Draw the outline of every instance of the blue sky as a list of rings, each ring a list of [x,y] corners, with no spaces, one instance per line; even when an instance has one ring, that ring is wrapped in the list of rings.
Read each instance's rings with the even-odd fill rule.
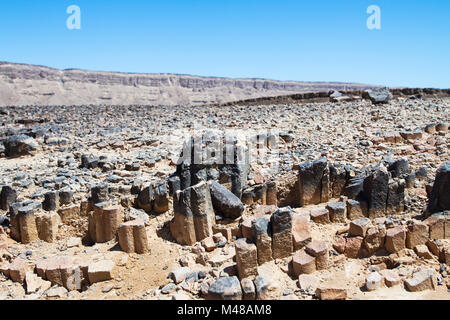
[[[252,77],[282,80],[355,82],[396,86],[450,88],[450,0],[357,0],[353,1],[321,0],[312,1],[292,0],[188,0],[184,1],[166,0],[108,0],[23,0],[7,1],[0,2],[0,61],[6,61],[45,65],[57,68],[77,68],[95,70],[152,73],[173,73],[231,77]],[[369,30],[366,26],[367,15],[366,10],[369,5],[378,5],[381,9],[381,30]],[[66,8],[73,4],[81,7],[81,30],[68,30]]]

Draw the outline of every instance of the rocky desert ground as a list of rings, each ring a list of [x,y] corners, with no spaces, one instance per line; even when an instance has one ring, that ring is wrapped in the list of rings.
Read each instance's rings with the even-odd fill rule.
[[[328,92],[326,101],[198,106],[183,105],[161,106],[50,105],[6,106],[1,108],[0,159],[0,299],[121,299],[131,300],[176,299],[287,299],[291,300],[334,299],[450,299],[450,163],[449,144],[450,96],[425,93],[393,95],[386,89],[377,89],[362,96]]]

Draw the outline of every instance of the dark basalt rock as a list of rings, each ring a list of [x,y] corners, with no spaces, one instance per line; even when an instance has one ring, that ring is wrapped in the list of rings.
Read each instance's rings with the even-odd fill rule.
[[[368,99],[374,104],[381,104],[388,103],[393,97],[393,96],[388,88],[379,88],[381,89],[367,90],[363,93],[363,98]]]
[[[232,277],[222,277],[212,284],[209,288],[208,294],[206,298],[208,300],[242,300],[242,291],[239,279],[235,276]]]
[[[15,158],[27,155],[34,155],[35,151],[40,147],[35,140],[31,137],[26,135],[14,135],[6,138],[3,142],[5,149],[5,155],[11,158]]]
[[[234,219],[239,218],[244,210],[244,206],[240,199],[222,185],[215,181],[210,181],[209,185],[210,189],[211,197],[214,209],[218,214],[226,218]]]
[[[429,198],[429,202],[427,210],[430,213],[434,213],[447,210],[450,210],[450,162],[449,162],[437,170],[436,176],[431,193]]]

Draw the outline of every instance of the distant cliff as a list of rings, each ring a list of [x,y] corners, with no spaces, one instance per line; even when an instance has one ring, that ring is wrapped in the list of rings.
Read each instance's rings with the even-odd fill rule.
[[[193,105],[223,103],[242,100],[309,92],[321,92],[331,90],[364,90],[375,86],[360,84],[344,83],[279,81],[260,79],[241,79],[206,77],[169,74],[142,74],[88,71],[74,69],[62,70],[39,66],[0,62],[0,106],[15,105],[76,105],[87,104],[130,105],[134,104],[149,105]]]

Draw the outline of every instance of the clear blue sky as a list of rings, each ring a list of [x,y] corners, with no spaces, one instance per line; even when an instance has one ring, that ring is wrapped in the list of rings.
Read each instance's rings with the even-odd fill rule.
[[[93,70],[153,73],[173,73],[233,77],[253,77],[283,80],[356,82],[397,86],[450,88],[450,0],[315,0],[272,0],[130,0],[126,1],[112,0],[3,0],[0,4],[0,61],[6,61],[45,65],[58,68],[79,68]],[[81,30],[68,30],[66,8],[73,3],[81,8]],[[374,4],[381,8],[381,30],[367,30],[367,7]]]

